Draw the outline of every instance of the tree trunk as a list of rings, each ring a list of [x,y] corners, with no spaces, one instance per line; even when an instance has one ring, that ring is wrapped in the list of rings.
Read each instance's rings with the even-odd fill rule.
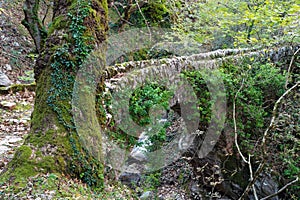
[[[101,159],[95,157],[82,143],[76,129],[72,112],[72,96],[75,79],[77,73],[89,54],[97,47],[102,47],[98,53],[99,58],[104,62],[105,60],[105,47],[104,43],[108,27],[107,14],[107,0],[56,0],[54,3],[54,12],[52,25],[49,29],[48,36],[37,61],[35,68],[35,76],[37,84],[35,104],[31,122],[31,130],[23,145],[17,151],[13,159],[9,164],[2,177],[14,182],[22,183],[25,178],[41,173],[57,172],[70,175],[72,177],[80,178],[91,186],[100,186],[103,182],[103,168]]]

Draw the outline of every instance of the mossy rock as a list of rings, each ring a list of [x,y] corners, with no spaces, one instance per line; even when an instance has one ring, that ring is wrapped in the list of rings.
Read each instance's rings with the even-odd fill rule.
[[[14,84],[10,86],[6,87],[0,87],[0,94],[6,94],[19,92],[23,92],[27,90],[28,91],[35,91],[36,85],[35,81],[34,83],[28,84]]]

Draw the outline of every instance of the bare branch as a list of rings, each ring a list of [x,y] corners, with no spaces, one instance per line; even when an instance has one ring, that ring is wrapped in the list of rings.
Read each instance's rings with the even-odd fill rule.
[[[289,94],[296,88],[299,86],[300,82],[297,82],[297,83],[287,90],[276,102],[273,109],[273,112],[270,124],[269,125],[265,131],[262,139],[263,155],[263,159],[257,169],[254,175],[253,180],[251,180],[244,191],[244,192],[239,199],[244,199],[244,198],[248,193],[250,189],[255,182],[259,175],[263,169],[264,166],[267,153],[266,148],[266,141],[269,131],[273,128],[275,121],[277,113],[278,108],[283,99]]]
[[[150,39],[151,42],[151,32],[148,22],[143,13],[139,4],[137,0],[135,0],[137,6],[139,11],[143,18],[147,27],[149,33]]]
[[[237,125],[236,120],[236,100],[238,95],[242,89],[243,88],[245,79],[244,80],[243,78],[242,83],[238,91],[236,92],[233,103],[233,120],[234,126],[235,140],[235,144],[237,148],[239,154],[244,162],[246,163],[248,162],[245,157],[242,153],[239,146],[238,141]]]
[[[275,193],[261,199],[259,200],[266,200],[271,198],[277,195],[283,191],[289,186],[293,184],[299,180],[298,176],[296,179],[288,183],[279,190],[277,190],[279,191]]]
[[[125,26],[127,23],[130,24],[129,19],[130,21],[131,14],[135,12],[137,10],[144,6],[147,2],[148,1],[143,0],[135,1],[135,5],[133,2],[133,0],[129,0],[126,7],[124,13],[122,18],[122,16],[120,12],[119,12],[117,8],[113,3],[113,5],[117,12],[120,18],[119,22],[117,23],[119,24],[118,28],[118,32],[122,32],[123,31]]]
[[[286,77],[285,89],[286,88],[287,90],[288,85],[288,81],[290,74],[290,73],[292,66],[293,63],[296,55],[299,53],[300,49],[300,47],[293,55],[289,65],[288,70]]]
[[[249,168],[250,176],[250,181],[254,180],[253,179],[253,172],[251,162],[251,155],[249,154],[248,158],[248,162],[247,163]],[[258,200],[258,197],[256,191],[255,186],[253,183],[252,188],[255,199],[256,200]]]
[[[267,154],[266,149],[266,141],[268,133],[273,127],[275,122],[276,117],[278,108],[282,100],[296,88],[299,86],[300,82],[297,82],[297,83],[287,90],[285,92],[276,102],[273,109],[273,113],[272,116],[271,121],[268,127],[265,131],[262,139],[263,151],[263,155],[265,156]]]

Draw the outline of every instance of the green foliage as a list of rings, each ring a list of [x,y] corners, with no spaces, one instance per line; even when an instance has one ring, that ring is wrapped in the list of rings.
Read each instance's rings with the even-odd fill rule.
[[[237,92],[236,109],[238,131],[242,142],[250,152],[256,146],[251,141],[258,141],[269,122],[269,117],[271,116],[274,103],[284,92],[285,76],[280,70],[280,69],[269,63],[264,64],[256,62],[252,59],[242,61],[244,62],[237,65],[230,61],[229,61],[219,68],[225,85],[227,98],[227,104],[228,110],[227,123],[232,124],[232,116],[233,100]],[[188,71],[183,73],[183,77],[186,77],[189,82],[192,86],[197,96],[200,115],[200,122],[199,127],[204,131],[207,127],[211,120],[211,109],[214,103],[206,83],[205,74],[203,74],[198,71]]]
[[[200,117],[199,126],[200,130],[205,130],[208,126],[209,123],[211,119],[211,115],[212,101],[209,90],[208,90],[206,81],[203,78],[203,74],[199,71],[186,71],[181,75],[186,78],[193,88],[193,89],[196,94],[198,100],[197,104],[199,105],[198,109],[200,113]]]
[[[137,124],[141,126],[145,126],[151,123],[150,110],[153,106],[160,106],[165,110],[169,110],[169,100],[172,96],[172,92],[169,91],[155,83],[150,83],[143,86],[135,90],[132,95],[130,99],[129,106],[129,111],[132,118]],[[149,151],[154,151],[158,149],[162,145],[166,138],[166,128],[171,124],[166,123],[163,125],[156,125],[160,126],[151,130],[155,130],[158,128],[158,132],[155,134],[151,134],[148,139],[150,144],[145,145]]]
[[[108,131],[107,133],[111,140],[112,140],[117,144],[118,144],[120,148],[124,149],[128,149],[127,150],[131,148],[138,143],[135,137],[125,133],[120,129],[118,129],[114,131]]]
[[[151,84],[147,84],[135,90],[132,95],[130,100],[130,104],[129,111],[132,118],[136,123],[142,126],[150,124],[151,120],[151,119],[149,115],[150,108],[154,105],[161,105],[164,109],[168,109],[168,102],[171,97],[172,97],[172,93],[161,86],[158,85],[158,84],[152,83]]]
[[[135,27],[146,27],[147,25],[155,27],[159,27],[168,28],[170,27],[170,17],[169,19],[170,12],[166,5],[166,0],[152,0],[145,4],[146,5],[141,8],[142,14],[141,12],[138,11],[134,13],[131,17],[131,21],[135,24]],[[144,17],[143,19],[142,12],[145,18],[144,20]],[[145,20],[146,19],[148,24],[146,24]]]
[[[163,87],[155,83],[144,84],[142,87],[136,89],[132,94],[129,103],[129,112],[130,116],[137,125],[142,126],[153,125],[151,117],[151,108],[161,108],[165,110],[169,110],[169,99],[172,97],[173,93],[167,90]],[[123,132],[120,128],[116,127],[113,121],[109,124],[110,130],[106,132],[112,140],[117,143],[122,148],[129,148],[135,145],[143,145],[138,143],[135,137],[127,134]],[[148,140],[149,144],[146,144],[148,151],[154,151],[162,145],[166,138],[166,129],[171,124],[167,122],[163,124],[154,124],[153,130],[157,130],[157,133],[150,135]],[[107,112],[110,112],[109,108],[111,104],[110,98],[104,98],[106,99],[105,103],[108,110]]]
[[[144,190],[149,191],[147,190],[154,191],[160,186],[160,182],[161,172],[159,171],[154,172],[149,174],[146,174],[144,177],[143,185],[142,186]]]
[[[25,71],[25,74],[24,75],[19,77],[18,79],[25,82],[26,83],[32,83],[36,80],[34,78],[34,74],[33,70],[28,70],[30,71]]]
[[[238,91],[236,102],[236,111],[238,131],[240,135],[243,139],[243,143],[249,147],[248,151],[253,148],[251,141],[255,141],[261,137],[262,133],[270,121],[268,120],[271,115],[274,102],[282,95],[284,91],[285,77],[280,70],[272,64],[266,63],[267,64],[258,63],[246,64],[251,63],[251,59],[240,66],[226,65],[222,68],[224,80],[227,92],[230,110],[231,110],[234,97]]]
[[[299,41],[299,24],[297,23],[300,11],[299,0],[288,1],[282,0],[268,0],[246,1],[220,0],[201,1],[199,0],[195,2],[180,2],[180,6],[171,1],[170,5],[174,14],[175,23],[173,28],[179,34],[175,35],[184,39],[188,37],[192,38],[198,42],[210,45],[212,49],[225,48],[236,46],[259,46],[276,44],[295,40]]]
[[[156,27],[169,28],[171,24],[170,15],[170,11],[167,5],[167,0],[153,0],[142,3],[138,1],[121,0],[113,1],[114,6],[110,10],[109,14],[111,19],[110,24],[111,31],[120,31],[115,29],[120,27],[118,26],[125,21],[121,20],[126,18],[126,28],[132,28],[130,27],[139,28],[149,26]],[[139,2],[140,6],[136,6]],[[129,16],[123,16],[127,14]],[[119,18],[122,16],[123,19]]]
[[[146,144],[146,148],[148,152],[153,152],[158,150],[161,149],[162,146],[166,140],[166,133],[167,129],[170,125],[170,122],[168,122],[164,124],[156,134],[152,134],[148,139],[149,144]]]

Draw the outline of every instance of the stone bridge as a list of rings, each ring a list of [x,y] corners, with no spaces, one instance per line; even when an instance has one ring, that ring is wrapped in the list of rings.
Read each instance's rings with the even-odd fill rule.
[[[241,60],[245,58],[254,58],[253,62],[254,61],[263,60],[268,60],[275,63],[289,60],[293,55],[300,47],[300,45],[296,45],[292,46],[287,46],[275,48],[263,49],[234,49],[218,50],[210,52],[197,54],[189,56],[176,57],[172,58],[157,59],[141,61],[134,61],[113,65],[115,66],[110,66],[105,69],[105,79],[112,79],[113,82],[118,80],[114,79],[114,77],[120,74],[127,73],[144,69],[144,75],[150,74],[157,71],[163,71],[161,73],[166,70],[168,70],[168,73],[174,71],[178,73],[183,70],[196,70],[200,68],[215,68],[219,66],[223,63],[229,60],[237,61]]]
[[[300,48],[300,44],[294,46],[290,46],[266,49],[235,49],[219,50],[211,52],[179,57],[167,58],[154,60],[136,61],[128,62],[107,67],[105,70],[106,86],[106,92],[110,91],[113,94],[122,92],[122,95],[115,97],[114,101],[118,103],[112,105],[117,107],[112,114],[107,115],[107,121],[110,121],[113,116],[117,126],[123,126],[125,132],[138,137],[141,135],[145,135],[143,129],[131,124],[135,124],[130,118],[128,107],[128,98],[135,88],[147,82],[154,82],[158,81],[158,84],[172,84],[177,85],[181,80],[176,79],[181,72],[185,70],[199,70],[206,73],[219,69],[217,68],[228,62],[237,64],[241,64],[245,59],[249,59],[254,62],[258,61],[262,62],[266,61],[276,63],[282,67],[287,68],[292,56]],[[184,102],[192,100],[187,87],[182,87],[178,89],[170,103],[170,108],[179,102]],[[195,120],[189,120],[192,122],[186,126],[193,127],[188,132],[197,132],[198,125],[197,114]],[[210,149],[215,145],[216,141],[212,142],[214,137],[210,138],[204,138],[208,141],[204,141],[202,145],[208,145],[205,149]],[[122,158],[111,162],[123,162],[118,164],[119,166],[124,165]],[[117,155],[111,157],[124,158],[124,154],[120,155]],[[207,152],[198,152],[204,158]],[[218,130],[213,129],[207,131],[216,132]],[[111,146],[110,148],[105,149],[115,149],[116,147]],[[125,103],[119,103],[125,98]],[[183,139],[179,137],[177,142]],[[223,88],[213,89],[211,90],[218,90]],[[117,165],[113,167],[120,169]],[[124,90],[128,90],[124,94]],[[219,116],[220,120],[224,120]],[[224,104],[225,102],[220,102]],[[188,116],[183,116],[184,118]]]
[[[139,137],[140,141],[147,141],[147,135],[151,128],[147,128],[136,126],[129,114],[129,98],[134,89],[147,82],[156,82],[163,85],[170,86],[179,86],[173,97],[170,101],[170,107],[177,103],[194,100],[185,84],[180,85],[181,81],[179,74],[185,70],[198,70],[208,74],[218,70],[218,68],[227,63],[241,64],[246,60],[277,63],[281,68],[288,69],[291,58],[300,47],[300,45],[265,49],[239,49],[219,50],[211,52],[185,56],[153,60],[149,60],[124,63],[106,67],[104,71],[105,75],[105,94],[109,94],[113,98],[111,107],[105,107],[107,124],[114,120],[116,126],[120,128],[127,134]],[[121,172],[120,180],[138,182],[140,175],[145,169],[145,162],[151,160],[153,164],[160,163],[156,159],[160,153],[167,164],[178,157],[182,150],[185,151],[185,146],[190,147],[191,141],[189,136],[194,134],[185,134],[186,130],[178,131],[178,137],[171,142],[169,146],[151,157],[146,158],[143,154],[143,150],[136,147],[130,152],[121,148],[113,142],[110,142],[106,134],[97,134],[93,133],[100,129],[100,127],[91,128],[97,121],[96,117],[92,119],[90,125],[84,116],[88,116],[95,110],[90,110],[84,115],[78,114],[81,120],[82,134],[89,132],[91,137],[87,137],[87,144],[92,143],[91,148],[101,146],[94,143],[100,135],[102,135],[102,150],[104,154],[106,164],[116,171]],[[206,149],[211,149],[216,143],[216,133],[219,131],[213,128],[206,130],[205,137],[201,145]],[[185,124],[190,130],[186,133],[202,133],[198,128],[197,114],[194,119],[189,120],[189,124]],[[217,119],[216,123],[224,122],[224,117],[218,115],[218,113],[226,113],[226,110],[220,109],[218,112],[214,113]],[[208,85],[209,93],[218,90],[222,90],[222,85],[213,85],[210,89]],[[83,95],[82,100],[82,110],[87,109],[86,103],[89,98]],[[156,112],[150,112],[152,117],[157,119],[161,113],[159,108]],[[197,155],[203,158],[209,153],[199,150]],[[227,102],[220,101],[219,108]],[[131,159],[135,160],[135,162],[127,162]],[[163,166],[153,166],[157,169]],[[178,154],[174,155],[174,149]],[[90,106],[92,109],[96,106]],[[214,128],[219,126],[210,126]],[[213,135],[208,138],[207,135]],[[90,98],[94,99],[94,95]],[[180,116],[184,118],[188,116]],[[221,77],[216,76],[217,79]],[[220,88],[213,88],[216,86]]]
[[[194,54],[196,55],[169,58],[140,61],[132,61],[107,67],[105,71],[106,85],[106,90],[114,94],[121,93],[121,95],[115,98],[117,100],[128,99],[131,94],[137,87],[149,82],[153,82],[170,87],[176,87],[174,97],[169,101],[170,107],[181,102],[195,101],[195,96],[190,96],[194,92],[190,90],[189,84],[180,78],[179,75],[182,71],[189,70],[197,70],[206,74],[211,78],[222,79],[221,77],[213,73],[213,71],[218,71],[218,67],[230,61],[231,63],[242,64],[245,59],[249,59],[253,62],[259,61],[262,62],[266,61],[280,64],[280,67],[287,69],[292,56],[300,47],[300,45],[295,45],[276,48],[264,49],[235,49],[219,50],[206,53]],[[208,88],[211,93],[217,90],[223,91],[222,84],[217,85],[209,84],[208,82]],[[118,116],[119,119],[126,118],[129,116],[128,111],[126,112],[125,104],[119,106],[119,110],[123,107],[122,112],[118,112],[118,114],[123,113],[123,116]],[[197,120],[195,120],[195,124],[189,124],[195,128]],[[133,123],[132,121],[128,121],[127,124]],[[180,82],[185,82],[179,86]]]

